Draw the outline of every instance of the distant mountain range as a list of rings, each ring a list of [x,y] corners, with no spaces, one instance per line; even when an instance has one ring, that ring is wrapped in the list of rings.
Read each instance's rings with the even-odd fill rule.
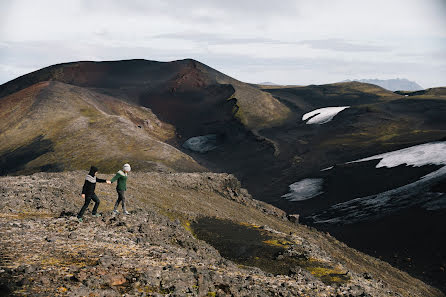
[[[355,82],[353,81],[364,83],[373,84],[381,87],[386,89],[390,91],[417,91],[425,89],[416,82],[405,79],[395,78],[397,79],[389,79],[385,80],[377,79],[363,79],[345,80],[341,82]],[[278,86],[280,85],[273,82],[261,82],[256,85],[269,86]]]
[[[416,82],[405,79],[395,78],[397,79],[386,79],[388,80],[373,79],[345,80],[344,82],[358,81],[359,82],[373,84],[377,85],[391,91],[415,91],[425,89],[417,83]]]
[[[258,83],[258,85],[266,85],[277,86],[278,84],[271,82],[260,82],[262,83]]]

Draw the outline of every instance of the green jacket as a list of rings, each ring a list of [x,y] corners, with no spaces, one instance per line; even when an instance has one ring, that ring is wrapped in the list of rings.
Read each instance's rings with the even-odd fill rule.
[[[117,180],[117,185],[116,189],[120,191],[126,191],[126,182],[128,177],[127,174],[126,174],[122,170],[118,171],[116,175],[111,179],[111,183],[112,183]]]

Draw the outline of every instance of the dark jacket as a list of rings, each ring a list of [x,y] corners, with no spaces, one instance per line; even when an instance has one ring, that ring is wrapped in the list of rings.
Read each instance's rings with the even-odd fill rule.
[[[106,180],[95,177],[94,174],[98,171],[96,167],[92,166],[89,173],[86,177],[82,190],[82,194],[85,194],[86,197],[88,197],[94,194],[95,192],[96,183],[104,183],[107,181]]]

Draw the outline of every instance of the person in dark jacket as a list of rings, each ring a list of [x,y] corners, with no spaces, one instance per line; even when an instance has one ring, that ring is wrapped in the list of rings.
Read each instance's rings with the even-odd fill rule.
[[[95,166],[91,166],[90,170],[85,180],[82,190],[82,196],[85,200],[85,202],[79,213],[77,217],[78,217],[79,221],[82,221],[82,218],[92,199],[95,203],[94,207],[92,211],[92,215],[97,216],[101,216],[97,212],[98,206],[99,208],[100,201],[95,192],[96,183],[106,183],[111,184],[111,182],[107,180],[101,179],[96,177],[98,170]]]

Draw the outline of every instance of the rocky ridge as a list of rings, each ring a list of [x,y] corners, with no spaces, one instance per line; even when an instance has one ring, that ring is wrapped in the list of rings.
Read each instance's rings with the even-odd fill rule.
[[[0,177],[0,293],[21,296],[401,296],[442,296],[440,292],[380,261],[350,249],[330,236],[287,221],[283,212],[267,204],[252,199],[249,194],[232,175],[208,173],[133,173],[129,180],[128,198],[131,215],[113,215],[111,211],[115,197],[113,187],[98,184],[97,193],[101,200],[100,210],[102,217],[92,217],[88,212],[82,224],[73,216],[83,202],[78,194],[85,172],[40,173],[29,176]],[[257,230],[271,239],[257,244],[261,247],[271,246],[279,250],[273,259],[259,259],[270,263],[293,260],[311,265],[292,266],[287,273],[273,273],[251,266],[245,266],[236,256],[232,262],[220,255],[226,251],[217,249],[200,239],[195,225],[199,226],[200,218],[224,220],[247,230]]]

